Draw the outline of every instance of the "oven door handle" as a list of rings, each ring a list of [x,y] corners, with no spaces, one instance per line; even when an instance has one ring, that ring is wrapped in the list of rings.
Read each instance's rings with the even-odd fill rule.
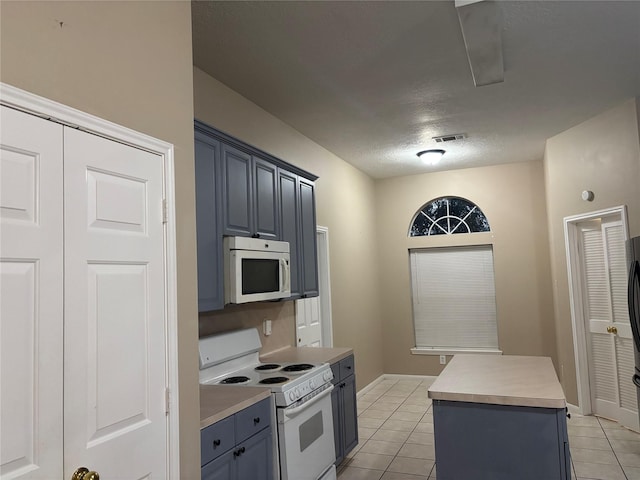
[[[289,418],[293,418],[306,409],[321,400],[325,397],[331,394],[335,386],[331,385],[331,386],[316,396],[307,401],[301,405],[296,407],[288,408],[284,409],[284,414]]]

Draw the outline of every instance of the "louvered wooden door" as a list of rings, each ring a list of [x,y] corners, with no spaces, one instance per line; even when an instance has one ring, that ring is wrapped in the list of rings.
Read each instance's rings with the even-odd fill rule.
[[[583,298],[586,324],[591,397],[593,413],[615,420],[624,425],[637,430],[639,426],[638,421],[636,389],[632,381],[634,370],[633,342],[627,307],[627,276],[625,250],[625,234],[622,222],[617,218],[596,220],[579,224],[584,293]]]

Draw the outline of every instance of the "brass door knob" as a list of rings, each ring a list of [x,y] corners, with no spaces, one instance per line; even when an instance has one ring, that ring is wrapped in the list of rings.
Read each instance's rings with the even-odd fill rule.
[[[99,480],[99,474],[94,471],[90,471],[85,467],[80,467],[72,474],[71,480]]]
[[[607,326],[607,332],[613,334],[617,334],[617,327],[613,326],[609,326],[608,328]]]

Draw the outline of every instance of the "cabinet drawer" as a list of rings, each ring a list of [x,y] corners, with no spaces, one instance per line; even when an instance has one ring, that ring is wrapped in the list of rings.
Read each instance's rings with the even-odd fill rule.
[[[337,362],[333,364],[331,364],[331,369],[333,374],[333,378],[332,382],[335,386],[337,384],[341,381],[340,370],[340,364],[341,363]]]
[[[265,428],[270,426],[271,420],[271,416],[270,399],[265,399],[237,413],[235,416],[236,442],[239,443]]]
[[[350,375],[352,375],[355,373],[354,366],[354,356],[352,355],[340,361],[340,376],[341,380],[343,380]]]
[[[234,417],[232,416],[218,422],[202,430],[201,431],[201,466],[203,466],[219,456],[236,445],[234,430]]]

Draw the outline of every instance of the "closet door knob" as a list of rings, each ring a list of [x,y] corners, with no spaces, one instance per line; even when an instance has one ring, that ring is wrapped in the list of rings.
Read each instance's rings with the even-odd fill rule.
[[[99,474],[94,471],[90,471],[85,467],[80,467],[72,474],[71,480],[99,480]]]

